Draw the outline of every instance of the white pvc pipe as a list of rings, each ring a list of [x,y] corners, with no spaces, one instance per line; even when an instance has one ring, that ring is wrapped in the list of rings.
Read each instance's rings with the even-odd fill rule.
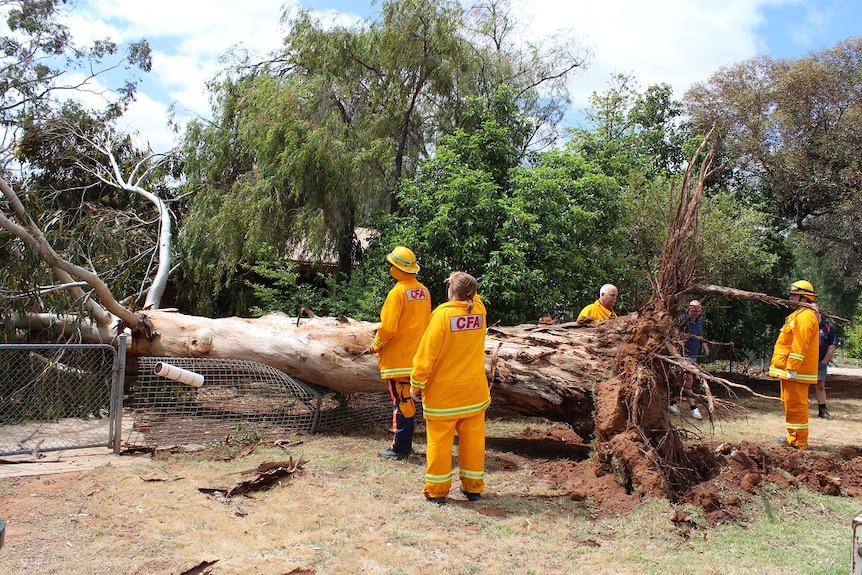
[[[172,365],[159,362],[154,369],[154,374],[196,387],[201,387],[204,382],[203,375],[180,368]]]

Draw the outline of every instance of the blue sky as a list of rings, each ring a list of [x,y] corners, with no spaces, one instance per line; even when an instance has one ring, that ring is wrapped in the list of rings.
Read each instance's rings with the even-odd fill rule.
[[[611,76],[620,72],[634,77],[641,88],[660,81],[670,84],[679,99],[692,83],[703,81],[720,68],[764,53],[780,58],[795,58],[830,46],[853,35],[862,35],[862,1],[852,0],[511,0],[512,12],[524,25],[523,38],[540,43],[557,34],[573,40],[592,54],[588,68],[571,78],[572,110],[565,121],[576,124],[592,92],[605,90]],[[127,127],[136,132],[157,151],[168,151],[174,138],[165,128],[168,107],[174,104],[181,119],[196,116],[209,117],[210,109],[205,83],[219,68],[219,57],[235,45],[262,56],[280,46],[283,30],[279,21],[283,9],[297,6],[296,0],[254,0],[247,2],[220,0],[149,0],[146,4],[135,0],[78,0],[68,19],[76,38],[109,36],[121,42],[147,37],[154,49],[153,70],[142,84],[138,100],[127,117]],[[379,15],[380,2],[336,0],[305,0],[301,4],[317,12],[323,22],[355,23]]]

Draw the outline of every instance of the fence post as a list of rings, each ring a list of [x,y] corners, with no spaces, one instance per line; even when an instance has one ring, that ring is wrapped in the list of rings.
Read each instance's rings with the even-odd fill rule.
[[[121,450],[122,438],[123,396],[125,380],[126,354],[126,345],[127,335],[124,333],[119,335],[119,339],[117,353],[112,381],[110,401],[109,430],[109,444],[115,454],[119,454]]]

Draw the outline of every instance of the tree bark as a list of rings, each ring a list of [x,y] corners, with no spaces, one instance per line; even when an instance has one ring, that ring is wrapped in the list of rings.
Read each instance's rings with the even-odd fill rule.
[[[376,356],[363,354],[371,342],[377,324],[340,317],[297,318],[274,312],[253,320],[235,317],[214,319],[158,310],[140,312],[152,327],[152,338],[134,337],[127,351],[132,356],[228,358],[258,361],[308,382],[343,394],[386,390],[385,382],[380,378]],[[519,414],[542,417],[568,423],[583,438],[593,433],[593,387],[611,377],[618,348],[632,321],[631,315],[587,326],[571,323],[556,325],[532,324],[509,327],[490,327],[486,340],[486,368],[494,404]]]

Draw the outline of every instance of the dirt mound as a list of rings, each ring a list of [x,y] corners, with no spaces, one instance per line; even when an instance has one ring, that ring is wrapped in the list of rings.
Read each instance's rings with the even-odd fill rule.
[[[805,488],[825,495],[853,497],[862,497],[862,461],[862,447],[846,446],[831,454],[808,450],[797,450],[783,446],[766,447],[747,442],[737,444],[723,443],[700,446],[700,451],[712,453],[719,463],[717,474],[680,495],[677,502],[695,505],[701,508],[711,523],[743,520],[740,511],[747,501],[756,495],[757,489],[770,482],[781,489]],[[540,453],[533,449],[528,450],[537,460],[532,464],[535,473],[566,489],[572,499],[585,501],[592,511],[591,518],[615,516],[628,512],[644,502],[645,498],[639,490],[627,491],[613,474],[603,472],[593,459],[552,459],[560,456],[564,445],[571,447],[583,445],[583,439],[564,427],[555,427],[545,431],[527,429],[522,434],[524,438],[546,447]],[[678,521],[683,524],[686,519],[683,512]]]
[[[722,465],[718,476],[711,480],[697,485],[686,494],[682,501],[700,506],[712,522],[719,522],[738,519],[740,506],[764,483],[771,483],[783,489],[804,487],[812,491],[826,495],[856,497],[862,496],[862,476],[855,470],[862,469],[862,448],[851,446],[844,447],[835,455],[778,446],[768,448],[747,442],[736,445],[722,443],[713,448]]]

